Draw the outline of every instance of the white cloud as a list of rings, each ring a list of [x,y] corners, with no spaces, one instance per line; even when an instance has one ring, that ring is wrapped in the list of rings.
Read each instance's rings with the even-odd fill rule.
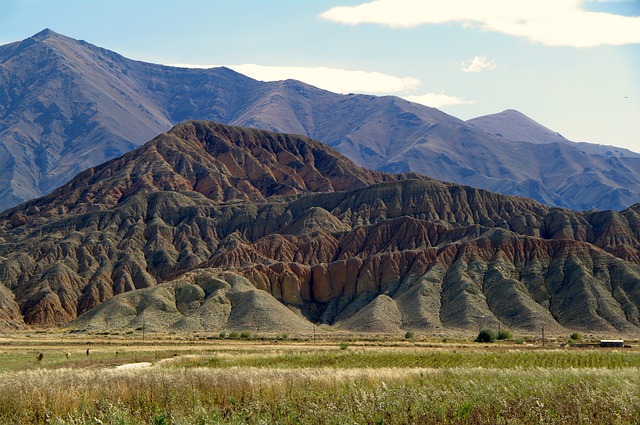
[[[445,95],[442,91],[441,93],[428,93],[423,95],[401,96],[406,100],[417,103],[436,108],[439,108],[448,106],[463,105],[476,103],[475,101],[462,98],[454,96]]]
[[[289,79],[295,79],[329,91],[340,93],[352,93],[387,94],[407,92],[420,87],[420,80],[410,77],[399,77],[372,71],[348,70],[324,67],[267,66],[252,64],[243,64],[241,65],[225,65],[226,67],[255,79],[263,81],[275,81]],[[215,65],[194,65],[178,64],[173,66],[201,68],[208,68],[215,67]]]
[[[490,60],[485,56],[475,56],[470,60],[462,64],[461,71],[467,73],[478,73],[487,70],[492,70],[498,68],[494,60]]]
[[[583,0],[449,0],[445,2],[438,0],[375,0],[354,6],[336,6],[319,15],[325,19],[339,23],[353,25],[368,23],[407,28],[425,24],[434,24],[457,23],[465,27],[478,27],[484,30],[498,32],[527,39],[534,42],[558,46],[590,47],[600,45],[619,45],[640,43],[640,17],[632,17],[600,12],[590,12],[582,8]]]

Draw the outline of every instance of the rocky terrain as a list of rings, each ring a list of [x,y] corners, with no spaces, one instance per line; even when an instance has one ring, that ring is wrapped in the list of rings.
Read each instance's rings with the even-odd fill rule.
[[[570,142],[513,110],[465,122],[438,110],[390,96],[344,95],[328,92],[297,81],[259,82],[225,68],[201,69],[177,68],[134,61],[93,45],[45,30],[30,38],[0,47],[0,210],[49,193],[83,170],[124,154],[178,123],[190,119],[205,119],[235,125],[306,135],[333,147],[362,167],[389,172],[416,172],[438,179],[531,198],[546,204],[579,210],[600,209],[623,210],[640,199],[640,155],[625,150]]]
[[[581,330],[632,333],[640,328],[640,204],[619,212],[578,212],[546,206],[535,201],[437,181],[414,174],[394,175],[364,170],[321,143],[302,137],[195,121],[179,125],[131,153],[85,171],[53,193],[4,212],[0,217],[0,316],[4,327],[69,326],[81,329],[136,328],[143,320],[150,329],[197,330],[264,330],[290,332],[311,328],[312,321],[351,331],[398,332],[402,330],[476,329],[481,325],[518,329]]]

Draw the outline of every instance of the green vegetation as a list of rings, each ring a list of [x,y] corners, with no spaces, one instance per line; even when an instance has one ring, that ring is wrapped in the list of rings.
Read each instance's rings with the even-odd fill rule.
[[[499,340],[512,340],[513,338],[513,332],[512,332],[509,330],[500,330],[497,334],[496,339]]]
[[[582,334],[578,332],[574,332],[570,335],[570,339],[574,341],[581,341],[582,339]]]
[[[258,352],[239,355],[235,353],[227,353],[211,356],[190,356],[176,359],[166,364],[169,368],[193,368],[214,366],[218,368],[277,368],[282,369],[305,368],[325,368],[346,369],[367,367],[371,369],[394,368],[420,368],[441,369],[464,368],[507,369],[572,369],[598,368],[607,369],[640,368],[640,352],[633,351],[573,350],[504,350],[500,351],[488,350],[457,350],[435,349],[416,351],[411,349],[389,350],[347,350],[349,344],[341,343],[338,351],[324,351],[292,352],[272,354]]]
[[[41,351],[37,349],[30,349],[9,354],[0,352],[0,372],[14,372],[38,368],[47,369],[70,368],[99,368],[112,367],[126,363],[149,362],[154,363],[160,360],[174,355],[176,351],[138,350],[134,351],[128,350],[121,350],[116,353],[117,349],[101,350],[90,350],[90,355],[86,356],[86,348],[82,347],[67,350],[49,349],[43,353],[42,360],[38,360]],[[194,353],[194,350],[183,351],[183,354]],[[67,359],[66,352],[70,352],[71,356]]]
[[[405,339],[412,339],[416,336],[415,335],[414,331],[407,331],[405,334]]]
[[[475,342],[494,342],[497,337],[496,330],[486,328],[481,330],[475,340]]]
[[[546,349],[506,344],[484,347],[467,343],[460,346],[456,342],[433,346],[400,338],[389,345],[377,346],[354,340],[314,344],[274,338],[271,342],[242,338],[239,332],[235,340],[206,339],[200,334],[184,347],[169,340],[136,348],[134,344],[111,345],[92,343],[90,355],[85,355],[86,345],[34,344],[30,341],[21,347],[5,345],[0,353],[0,424],[177,424],[376,423],[393,424],[416,423],[561,423],[566,424],[595,423],[640,424],[640,350]],[[115,369],[115,365],[144,361],[155,363],[151,368]]]

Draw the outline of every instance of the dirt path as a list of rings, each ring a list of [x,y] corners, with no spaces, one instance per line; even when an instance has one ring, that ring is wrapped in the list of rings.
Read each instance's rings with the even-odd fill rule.
[[[121,370],[138,369],[151,367],[153,363],[149,362],[141,362],[137,363],[130,363],[121,365],[116,367],[116,369]]]

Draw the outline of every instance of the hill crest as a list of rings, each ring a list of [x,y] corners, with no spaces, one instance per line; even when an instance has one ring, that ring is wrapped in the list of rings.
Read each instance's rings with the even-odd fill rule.
[[[337,149],[361,166],[387,172],[415,172],[438,179],[531,198],[547,204],[580,210],[599,209],[621,210],[634,203],[640,194],[640,155],[596,145],[567,143],[559,139],[556,146],[541,146],[539,142],[554,133],[518,115],[516,122],[528,121],[530,131],[527,136],[514,141],[478,127],[429,107],[408,102],[394,96],[344,95],[328,92],[294,80],[263,83],[224,68],[202,69],[176,68],[131,60],[113,52],[46,30],[33,37],[0,47],[0,210],[50,192],[84,170],[126,153],[180,122],[193,119],[204,119],[235,125],[309,136]],[[514,127],[508,117],[495,125]]]
[[[612,211],[581,213],[547,207],[534,201],[436,181],[414,175],[396,176],[364,170],[324,145],[307,138],[200,122],[188,122],[158,137],[141,148],[84,173],[49,196],[29,202],[0,215],[0,280],[0,314],[11,327],[67,325],[89,330],[109,326],[108,317],[118,317],[113,326],[130,327],[147,317],[156,329],[188,330],[238,328],[249,325],[281,333],[286,322],[302,326],[319,322],[342,329],[369,331],[476,329],[482,316],[484,325],[533,330],[542,326],[564,332],[568,329],[635,332],[640,328],[640,299],[636,290],[640,282],[640,205],[618,213]],[[204,178],[230,182],[224,190],[202,189]]]

